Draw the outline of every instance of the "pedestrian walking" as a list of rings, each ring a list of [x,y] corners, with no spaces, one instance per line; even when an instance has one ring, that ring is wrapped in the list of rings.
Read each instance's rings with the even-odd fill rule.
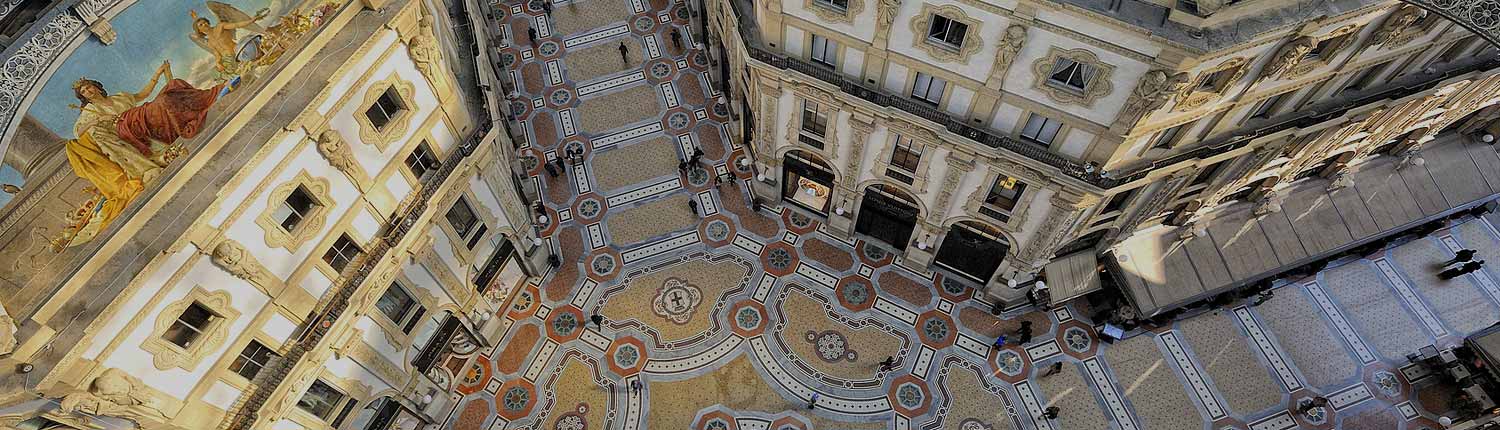
[[[1017,336],[1019,339],[1019,344],[1023,345],[1028,343],[1032,340],[1033,330],[1031,321],[1022,321],[1020,327],[1017,332]]]
[[[529,40],[532,45],[536,45],[537,37],[537,31],[532,27],[528,27],[527,31]]]
[[[629,48],[622,42],[620,42],[618,47],[622,60],[623,65],[628,67],[630,64],[628,56]]]
[[[696,200],[689,200],[688,203],[690,209],[694,215],[698,215],[698,206]]]
[[[674,46],[675,50],[682,51],[682,37],[680,32],[674,27],[669,34],[670,39]]]
[[[893,356],[887,356],[884,360],[880,362],[880,370],[883,371],[892,370],[895,361]]]
[[[691,155],[691,161],[696,165],[700,159],[704,154],[700,147],[694,146],[693,151]]]
[[[687,161],[683,161],[679,163],[678,167],[679,171],[685,174],[688,170],[689,162]]]
[[[1062,362],[1056,362],[1051,365],[1048,368],[1042,375],[1044,377],[1049,377],[1057,374],[1061,372],[1063,366]]]
[[[1059,416],[1060,408],[1056,406],[1049,406],[1043,411],[1042,417],[1047,420],[1054,420]]]
[[[602,323],[604,319],[597,311],[590,317],[591,322],[592,322],[602,331]]]
[[[1477,251],[1472,249],[1462,249],[1454,253],[1456,254],[1453,258],[1442,263],[1439,267],[1445,267],[1461,263],[1465,263],[1471,261],[1475,255]]]
[[[637,379],[631,381],[630,386],[634,394],[639,394],[642,387],[642,383]]]
[[[820,397],[819,393],[814,392],[810,398],[808,405],[808,409],[811,410],[815,409],[817,402]]]
[[[545,0],[541,3],[541,7],[548,18],[551,18],[552,12],[553,11],[552,2],[549,0]]]
[[[1007,336],[1003,335],[998,336],[993,344],[994,349],[1003,349],[1006,344]]]
[[[556,178],[559,174],[556,167],[551,163],[544,164],[544,168],[548,175],[552,178]]]
[[[1264,303],[1273,297],[1274,293],[1273,290],[1267,289],[1259,292],[1256,300],[1251,303],[1252,307],[1258,306]]]
[[[561,171],[566,172],[564,161],[562,157],[555,157],[554,160],[554,164],[556,165],[557,169]]]

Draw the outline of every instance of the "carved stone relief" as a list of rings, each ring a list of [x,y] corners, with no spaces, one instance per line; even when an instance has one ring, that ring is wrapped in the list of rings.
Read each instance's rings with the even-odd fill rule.
[[[1296,66],[1316,46],[1316,40],[1310,37],[1304,36],[1293,40],[1282,46],[1277,52],[1274,57],[1261,72],[1256,80],[1276,79]]]
[[[1178,95],[1179,99],[1174,110],[1183,111],[1195,109],[1202,106],[1223,96],[1228,87],[1242,78],[1248,69],[1246,59],[1242,57],[1237,57],[1221,63],[1212,69],[1204,71],[1186,85],[1185,89]],[[1206,82],[1210,79],[1223,81],[1217,82]],[[1227,76],[1220,73],[1227,72]]]
[[[257,216],[255,222],[263,231],[263,239],[267,246],[284,248],[294,252],[321,232],[328,216],[329,209],[334,205],[330,182],[325,178],[313,177],[304,170],[290,180],[277,186],[266,195],[267,203],[264,210]],[[307,213],[289,230],[283,227],[283,220],[278,218],[276,211],[285,205],[290,195],[300,188],[313,202]]]
[[[319,134],[316,139],[316,148],[328,163],[352,178],[357,185],[363,186],[368,179],[364,171],[356,162],[352,150],[337,131],[329,129]]]
[[[244,280],[269,290],[280,283],[279,279],[267,269],[251,254],[238,243],[229,239],[224,239],[215,246],[209,254],[211,262],[234,277]]]
[[[927,53],[938,61],[958,63],[967,63],[970,58],[981,49],[983,42],[980,37],[981,28],[979,20],[968,16],[960,7],[952,5],[935,6],[931,4],[923,4],[921,10],[912,20],[910,25],[915,38],[913,42],[913,46]],[[953,21],[965,24],[967,28],[962,43],[955,47],[943,43],[928,40],[928,32],[933,15],[940,15]]]
[[[1185,72],[1170,74],[1164,70],[1157,69],[1149,71],[1143,75],[1122,108],[1113,125],[1120,127],[1129,127],[1151,112],[1162,107],[1166,102],[1185,88],[1189,81],[1189,75]]]
[[[84,390],[75,391],[64,396],[59,403],[59,411],[68,414],[82,414],[117,417],[131,421],[141,428],[160,428],[168,425],[168,420],[159,405],[159,401],[146,391],[140,380],[118,369],[108,368],[90,382]]]
[[[1032,68],[1035,78],[1034,87],[1056,102],[1092,107],[1095,101],[1111,93],[1113,88],[1110,81],[1115,67],[1104,62],[1094,53],[1086,49],[1063,49],[1054,46],[1050,48],[1049,53],[1033,63]],[[1060,59],[1066,59],[1091,66],[1094,70],[1082,90],[1078,90],[1051,83],[1050,79],[1056,65]]]
[[[1001,88],[1005,76],[1025,42],[1027,34],[1027,28],[1021,25],[1014,24],[1007,27],[998,44],[992,69],[986,85],[992,88]]]
[[[1405,44],[1420,33],[1412,28],[1412,24],[1426,16],[1427,11],[1417,6],[1411,5],[1403,5],[1383,21],[1381,25],[1372,35],[1370,45],[1380,45],[1391,48]]]

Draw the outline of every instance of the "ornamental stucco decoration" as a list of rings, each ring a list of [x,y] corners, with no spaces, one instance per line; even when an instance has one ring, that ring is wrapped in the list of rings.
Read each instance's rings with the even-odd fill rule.
[[[1104,62],[1094,53],[1085,49],[1064,49],[1053,46],[1047,54],[1033,63],[1032,69],[1036,78],[1034,87],[1059,103],[1077,104],[1086,107],[1092,107],[1095,101],[1111,93],[1113,88],[1110,80],[1114,70],[1114,66]],[[1081,91],[1058,87],[1048,82],[1055,65],[1062,58],[1078,63],[1090,65],[1094,70]]]
[[[981,28],[979,20],[968,16],[961,8],[951,5],[936,6],[924,3],[920,11],[911,22],[911,28],[914,35],[913,46],[927,53],[935,59],[940,61],[958,63],[967,63],[969,59],[981,49],[983,42],[980,37]],[[955,49],[927,41],[928,30],[934,15],[940,15],[953,21],[961,23],[966,25],[966,31],[961,45]]]

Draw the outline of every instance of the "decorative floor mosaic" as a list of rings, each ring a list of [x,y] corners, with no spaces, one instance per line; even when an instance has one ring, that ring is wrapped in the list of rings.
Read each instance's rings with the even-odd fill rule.
[[[514,104],[528,143],[521,151],[552,215],[542,230],[564,264],[525,289],[500,316],[512,324],[497,346],[473,353],[445,429],[963,429],[1269,430],[1308,429],[1432,429],[1447,403],[1417,396],[1436,380],[1405,366],[1404,354],[1427,344],[1451,345],[1500,316],[1500,273],[1490,269],[1447,282],[1434,280],[1430,266],[1458,248],[1476,248],[1500,261],[1500,232],[1484,220],[1472,220],[1281,287],[1260,306],[1241,303],[1103,344],[1081,304],[1049,310],[1025,309],[996,316],[970,285],[904,267],[900,257],[873,245],[830,236],[819,222],[793,212],[751,211],[745,182],[753,173],[736,167],[744,150],[726,139],[727,109],[709,104],[717,98],[703,53],[672,47],[667,36],[674,27],[693,45],[686,6],[664,0],[563,1],[549,20],[537,4],[493,4],[495,17],[508,34],[524,34],[526,24],[543,30],[536,47],[517,37],[497,54],[520,94]],[[553,177],[539,165],[568,147],[584,150],[583,161]],[[706,153],[702,164],[684,173],[671,167],[696,145]],[[1294,414],[1296,407],[1317,395],[1327,397],[1330,405]],[[1023,320],[1036,335],[1027,344],[1014,343]],[[992,345],[997,335],[1008,334],[1013,342],[996,350]],[[735,178],[716,187],[710,171]],[[1055,420],[1041,416],[1051,405],[1060,408]],[[622,40],[631,50],[624,62],[617,54]]]

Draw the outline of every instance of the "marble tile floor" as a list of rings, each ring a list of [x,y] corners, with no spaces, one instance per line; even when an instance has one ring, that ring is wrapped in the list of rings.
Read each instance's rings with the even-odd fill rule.
[[[593,0],[563,3],[549,20],[535,3],[494,3],[495,15],[505,27],[528,24],[551,30],[534,46],[523,40],[499,53],[522,95],[513,105],[530,144],[521,151],[552,215],[543,233],[564,264],[523,290],[499,316],[511,324],[497,346],[479,351],[453,379],[457,402],[443,426],[452,429],[963,429],[1267,430],[1351,428],[1432,429],[1445,404],[1421,401],[1416,393],[1433,385],[1430,379],[1407,380],[1403,354],[1428,343],[1450,345],[1500,315],[1500,271],[1490,269],[1447,282],[1435,281],[1426,268],[1455,249],[1471,246],[1500,261],[1500,232],[1487,220],[1466,220],[1440,232],[1284,285],[1262,306],[1239,303],[1104,344],[1081,308],[1023,309],[994,317],[972,285],[906,267],[902,259],[870,243],[851,243],[827,233],[818,221],[790,211],[748,209],[747,171],[735,167],[745,150],[727,139],[727,108],[706,103],[717,98],[703,53],[673,49],[666,35],[675,27],[693,44],[686,7],[663,0]],[[552,159],[564,148],[584,149],[584,160],[554,179],[537,162]],[[991,349],[995,334],[1013,331],[1020,320],[1032,321],[1035,337],[1026,344]],[[696,145],[709,155],[686,173],[669,167]],[[1296,401],[1320,395],[1331,398],[1331,406],[1293,414]],[[636,57],[622,69],[610,49],[624,41]],[[628,110],[625,98],[654,97],[655,108]],[[1058,420],[1040,417],[1049,405],[1061,408]],[[720,173],[737,179],[716,188],[711,179]],[[601,327],[587,323],[595,312],[606,317]]]

